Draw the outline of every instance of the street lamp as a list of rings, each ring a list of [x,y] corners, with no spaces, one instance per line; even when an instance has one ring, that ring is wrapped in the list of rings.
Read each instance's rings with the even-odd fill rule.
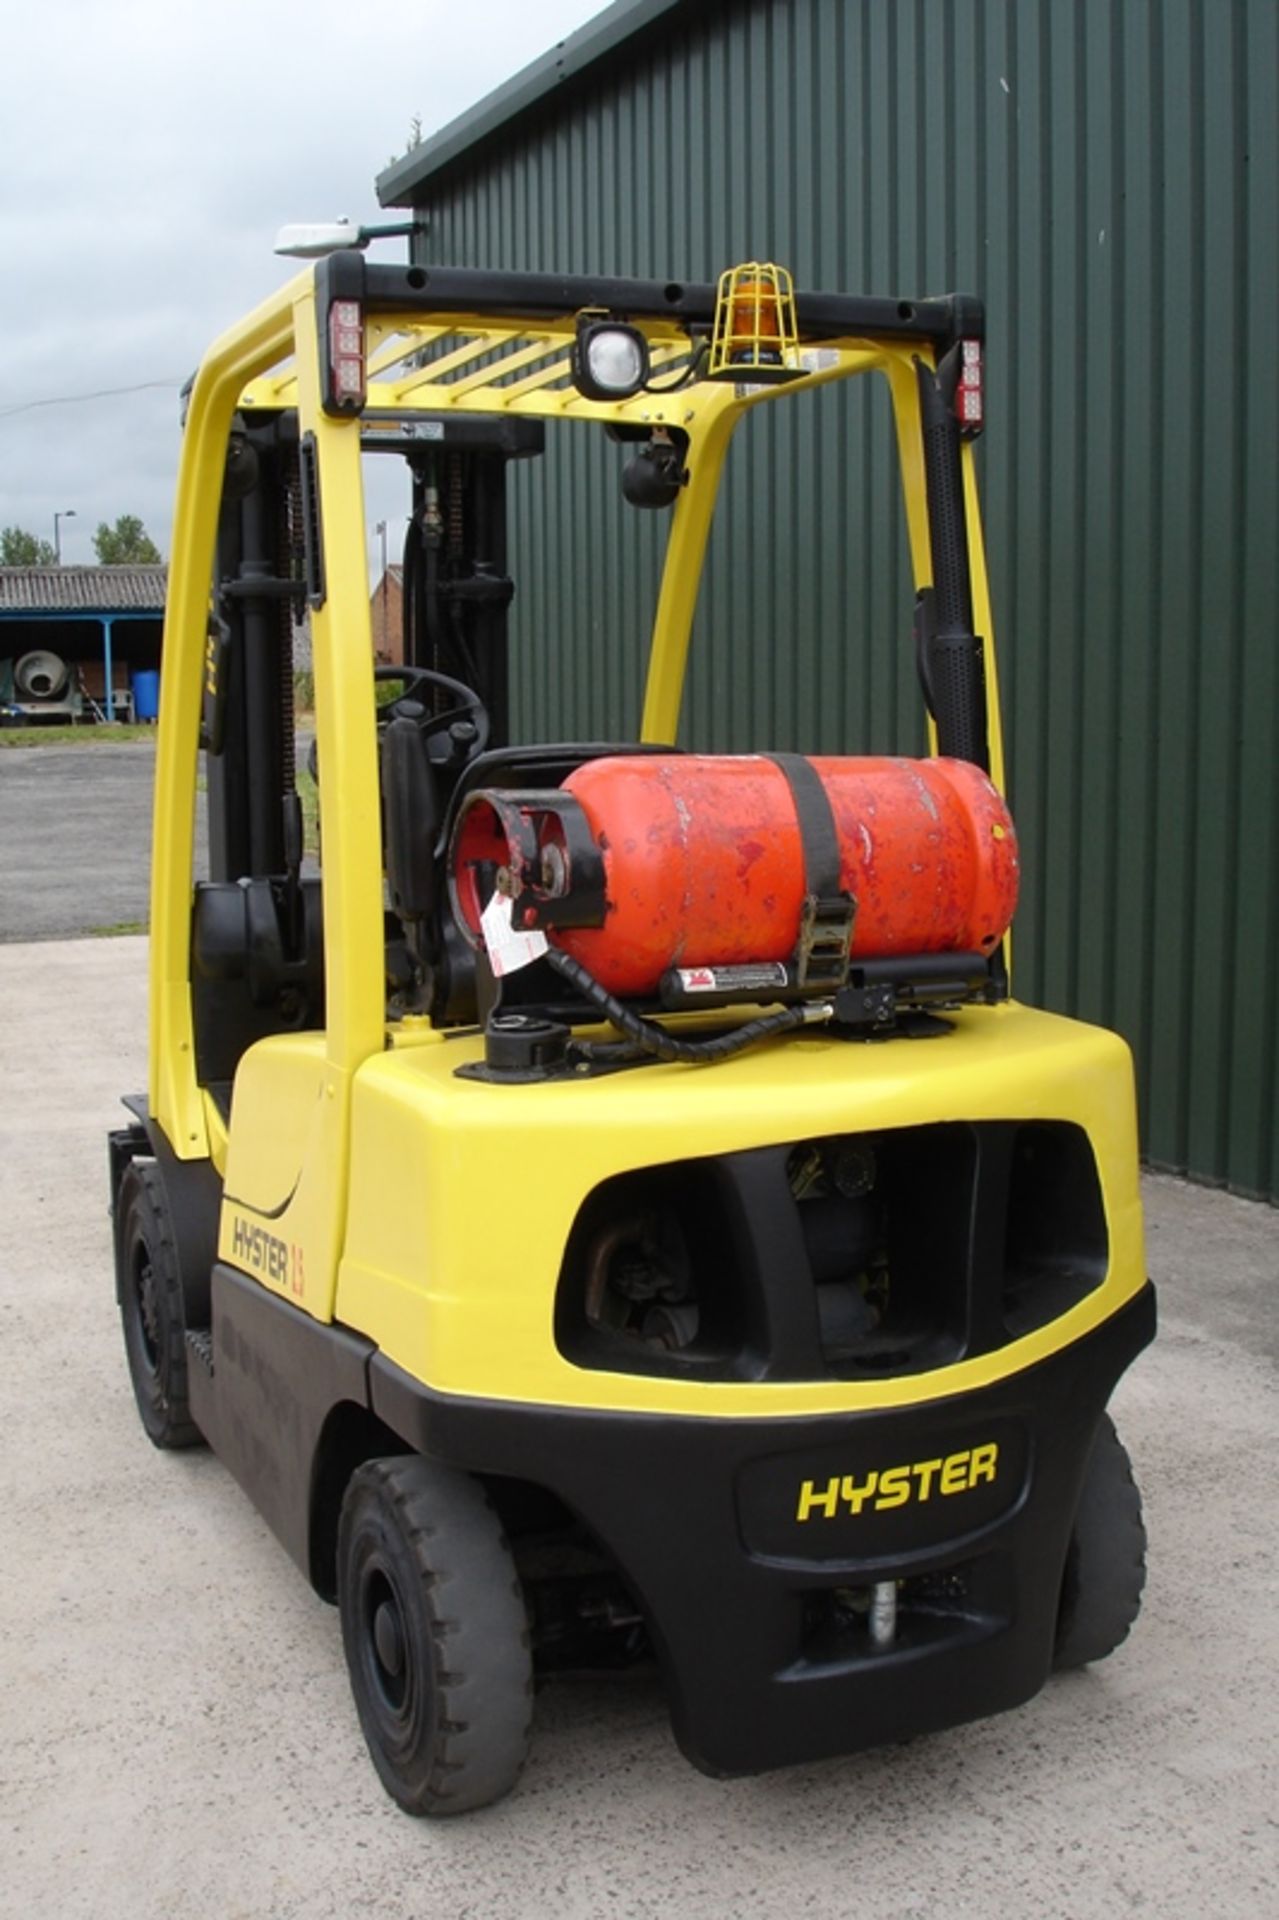
[[[64,518],[76,517],[76,510],[72,509],[54,513],[54,522],[55,538],[54,542],[55,550],[55,565],[61,565],[60,520]]]

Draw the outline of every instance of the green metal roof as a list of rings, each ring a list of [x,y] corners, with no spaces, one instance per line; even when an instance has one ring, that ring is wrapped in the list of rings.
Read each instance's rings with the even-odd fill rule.
[[[589,69],[594,69],[665,15],[689,4],[689,0],[618,0],[430,138],[412,148],[378,177],[375,189],[383,206],[412,206],[425,183],[520,118]]]

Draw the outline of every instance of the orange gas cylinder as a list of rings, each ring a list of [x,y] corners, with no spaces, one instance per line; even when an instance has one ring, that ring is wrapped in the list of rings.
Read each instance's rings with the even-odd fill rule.
[[[616,996],[650,995],[667,970],[789,961],[796,949],[806,889],[806,850],[791,782],[779,764],[765,757],[655,756],[603,758],[580,766],[554,793],[476,793],[462,814],[454,841],[453,890],[458,917],[474,940],[487,891],[477,876],[487,871],[514,898],[513,925],[540,928]],[[1009,811],[986,774],[965,761],[868,758],[812,758],[837,836],[841,889],[854,897],[853,959],[953,952],[990,954],[1011,922],[1019,886],[1016,838]],[[567,795],[577,830],[565,831]]]

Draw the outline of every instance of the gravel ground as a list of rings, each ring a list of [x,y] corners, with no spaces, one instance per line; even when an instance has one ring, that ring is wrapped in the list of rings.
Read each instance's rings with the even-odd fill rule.
[[[1121,1386],[1115,1408],[1146,1491],[1152,1548],[1147,1606],[1132,1640],[1107,1664],[1054,1681],[1036,1702],[1001,1719],[850,1760],[724,1785],[701,1778],[677,1755],[655,1685],[561,1685],[540,1695],[532,1761],[518,1790],[496,1809],[453,1823],[411,1822],[383,1795],[364,1752],[348,1693],[335,1615],[315,1598],[217,1461],[205,1453],[160,1456],[143,1440],[127,1383],[112,1294],[103,1137],[122,1093],[144,1085],[145,941],[126,939],[1,946],[0,1331],[6,1355],[0,1573],[0,1914],[63,1920],[345,1920],[365,1912],[394,1920],[609,1920],[923,1916],[930,1920],[1077,1920],[1143,1913],[1178,1920],[1261,1915],[1279,1910],[1275,1711],[1279,1648],[1273,1483],[1279,1212],[1161,1178],[1147,1182],[1150,1266],[1161,1289],[1162,1335]]]

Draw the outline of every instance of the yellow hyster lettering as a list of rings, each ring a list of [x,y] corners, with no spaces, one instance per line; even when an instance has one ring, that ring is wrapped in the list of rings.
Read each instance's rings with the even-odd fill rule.
[[[864,1485],[859,1487],[855,1475],[845,1476],[842,1482],[842,1496],[854,1514],[859,1514],[864,1503],[875,1490],[878,1480],[878,1474],[872,1470]]]
[[[834,1518],[839,1498],[840,1482],[838,1477],[833,1477],[828,1482],[824,1491],[819,1493],[813,1480],[806,1480],[801,1487],[796,1518],[800,1523],[808,1520],[814,1507],[820,1508],[826,1518]]]
[[[880,1474],[878,1496],[875,1502],[875,1508],[883,1510],[891,1509],[906,1503],[910,1497],[910,1468],[903,1465],[886,1470]]]
[[[869,1507],[880,1512],[897,1508],[913,1500],[927,1502],[935,1491],[947,1497],[967,1491],[985,1482],[994,1483],[997,1477],[999,1444],[992,1442],[970,1449],[963,1449],[942,1458],[870,1471],[863,1480],[855,1474],[832,1477],[823,1483],[809,1479],[801,1483],[796,1518],[804,1523],[817,1514],[826,1519],[834,1519],[843,1505],[856,1517]]]
[[[969,1470],[971,1455],[968,1449],[948,1456],[943,1462],[940,1483],[940,1490],[943,1495],[949,1495],[965,1491],[970,1484]]]
[[[918,1499],[926,1502],[930,1497],[933,1478],[943,1465],[941,1459],[934,1459],[929,1461],[912,1465],[909,1472],[919,1481]]]

